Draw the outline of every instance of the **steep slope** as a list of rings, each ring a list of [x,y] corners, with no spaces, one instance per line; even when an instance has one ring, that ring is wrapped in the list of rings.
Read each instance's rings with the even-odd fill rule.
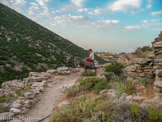
[[[85,57],[88,56],[88,52],[86,51],[82,48],[63,38],[49,30],[36,23],[24,16],[9,8],[2,4],[0,4],[0,84],[5,81],[17,78],[21,78],[26,77],[29,71],[44,71],[48,69],[60,67],[58,66],[69,66],[73,67],[74,65],[74,60],[75,56]],[[98,57],[95,58],[101,63],[104,63],[105,61]]]

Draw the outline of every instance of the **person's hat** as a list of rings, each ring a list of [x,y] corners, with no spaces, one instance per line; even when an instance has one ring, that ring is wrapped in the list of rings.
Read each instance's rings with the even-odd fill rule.
[[[89,49],[89,51],[92,51],[92,49]]]

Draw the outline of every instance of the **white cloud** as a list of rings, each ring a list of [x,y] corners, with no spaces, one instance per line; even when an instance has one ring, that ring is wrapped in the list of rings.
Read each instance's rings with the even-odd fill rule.
[[[96,9],[90,12],[88,12],[88,14],[93,15],[98,15],[102,13],[102,9]]]
[[[8,6],[10,5],[8,1],[4,0],[1,0],[0,3],[1,3]]]
[[[153,6],[150,4],[149,4],[145,7],[149,9]]]
[[[78,12],[87,12],[89,10],[86,8],[82,8],[78,9]]]
[[[135,30],[140,29],[142,28],[138,25],[134,26],[126,26],[125,29],[128,30]]]
[[[159,15],[162,15],[162,10],[159,11],[153,12],[150,14],[153,16]]]
[[[35,20],[38,19],[45,17],[48,17],[49,19],[52,17],[50,17],[53,13],[54,15],[54,10],[52,10],[50,11],[48,7],[48,2],[51,0],[35,0],[35,2],[30,2],[30,6],[31,5],[28,9],[27,12],[27,16],[28,16],[33,19]]]
[[[86,1],[84,0],[70,0],[74,5],[78,7],[82,7],[84,2]]]
[[[142,0],[116,0],[116,1],[109,5],[108,8],[112,10],[113,11],[127,11],[127,9],[132,9],[139,8],[141,6]]]
[[[99,29],[106,28],[106,29],[110,28],[114,28],[118,27],[119,21],[120,20],[105,20],[93,21],[89,19],[82,16],[73,16],[70,14],[66,15],[58,16],[54,17],[54,24],[52,25],[57,26],[55,25],[66,27],[84,28],[95,29]]]
[[[146,20],[142,20],[142,23],[148,23],[150,21]]]

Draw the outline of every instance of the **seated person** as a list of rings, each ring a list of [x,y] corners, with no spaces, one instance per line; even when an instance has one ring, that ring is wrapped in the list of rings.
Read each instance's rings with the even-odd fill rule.
[[[87,58],[85,58],[85,60],[90,62],[94,62],[94,51],[93,53],[92,49],[89,49],[90,56]]]

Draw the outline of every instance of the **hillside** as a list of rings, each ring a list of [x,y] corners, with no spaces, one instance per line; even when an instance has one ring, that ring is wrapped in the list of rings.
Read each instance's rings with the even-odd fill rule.
[[[74,65],[74,60],[75,56],[86,57],[88,56],[88,51],[86,51],[82,48],[63,38],[49,30],[34,22],[26,17],[7,7],[2,4],[0,4],[0,84],[5,81],[13,79],[22,78],[27,76],[29,72],[34,71],[38,71],[38,72],[47,70],[48,69],[56,68],[62,66],[66,66],[73,67]],[[100,58],[96,56],[96,60],[98,60],[100,64],[106,62]]]

